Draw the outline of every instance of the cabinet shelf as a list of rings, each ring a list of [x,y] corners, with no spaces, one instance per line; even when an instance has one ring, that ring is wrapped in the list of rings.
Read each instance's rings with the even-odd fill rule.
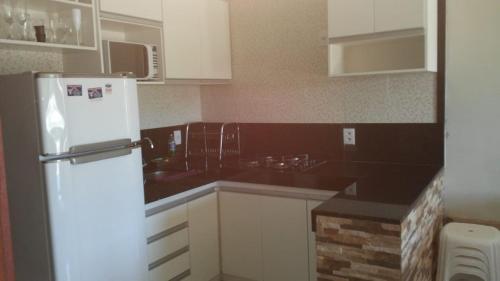
[[[53,43],[40,42],[30,41],[18,40],[4,39],[0,39],[0,44],[6,44],[17,45],[30,46],[37,47],[56,48],[65,49],[84,50],[93,51],[97,50],[97,46],[81,46],[65,44]]]
[[[76,7],[78,7],[92,9],[93,7],[92,3],[88,3],[75,1],[63,0],[51,0],[49,1],[55,4],[61,4]]]

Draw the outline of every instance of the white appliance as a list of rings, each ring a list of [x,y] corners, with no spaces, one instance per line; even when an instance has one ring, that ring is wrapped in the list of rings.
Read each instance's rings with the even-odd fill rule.
[[[150,81],[153,80],[160,80],[160,69],[158,53],[158,46],[149,44],[143,44],[130,42],[103,40],[103,52],[105,71],[107,73],[111,73],[130,72],[135,74],[138,80]]]
[[[13,239],[14,258],[17,281],[147,281],[147,267],[144,201],[136,79],[131,77],[115,75],[101,76],[72,75],[56,73],[26,73],[17,75],[0,76],[0,113],[4,130],[4,139],[8,189]]]

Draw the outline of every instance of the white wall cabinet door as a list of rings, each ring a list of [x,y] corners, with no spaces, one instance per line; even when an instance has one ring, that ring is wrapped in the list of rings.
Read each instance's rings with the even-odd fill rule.
[[[231,62],[231,54],[230,29],[229,6],[228,0],[203,0],[201,3],[202,8],[201,19],[201,78],[206,79],[232,79]]]
[[[191,275],[189,278],[190,281],[208,281],[220,274],[219,232],[218,203],[217,193],[215,192],[192,201],[188,203],[189,233],[190,252],[191,258]]]
[[[307,212],[308,216],[307,223],[308,221],[307,229],[308,227],[309,257],[309,281],[313,281],[317,280],[317,264],[316,241],[315,234],[312,230],[312,225],[313,223],[311,214],[312,210],[324,202],[321,201],[309,200],[307,202]]]
[[[161,0],[143,0],[139,1],[135,0],[101,0],[100,3],[101,11],[125,15],[135,17],[153,20],[162,21],[162,5]]]
[[[201,44],[200,32],[201,24],[200,18],[201,12],[199,5],[199,0],[164,0],[163,5],[164,33],[165,64],[166,78],[173,79],[199,79],[201,76],[201,54],[200,50]]]
[[[307,207],[305,200],[275,197],[263,196],[261,200],[262,220],[262,238],[263,260],[263,281],[303,281],[309,279],[308,250]]]
[[[231,52],[229,18],[229,5],[227,0],[164,0],[163,8],[165,59],[166,79],[231,79]]]
[[[425,0],[374,0],[374,12],[375,32],[380,32],[400,30],[415,28],[420,28],[424,27],[424,4]]]
[[[219,193],[220,211],[221,248],[222,264],[222,273],[257,281],[263,281],[262,269],[261,210],[260,204],[261,200],[261,196],[240,193],[223,192]]]
[[[328,24],[329,36],[330,38],[356,35],[374,33],[374,0],[328,0]]]

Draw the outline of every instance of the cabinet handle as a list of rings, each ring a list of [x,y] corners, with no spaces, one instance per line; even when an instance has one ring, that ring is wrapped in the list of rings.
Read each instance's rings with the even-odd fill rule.
[[[184,272],[169,280],[170,281],[180,281],[189,276],[190,276],[191,272],[190,269],[189,269]]]
[[[150,264],[149,265],[148,267],[149,271],[150,271],[174,259],[188,252],[189,250],[189,246],[186,246],[182,248],[162,258],[161,258],[154,262]]]
[[[184,229],[188,228],[188,222],[185,222],[168,229],[150,237],[147,240],[147,244],[150,244],[161,239],[171,235]]]

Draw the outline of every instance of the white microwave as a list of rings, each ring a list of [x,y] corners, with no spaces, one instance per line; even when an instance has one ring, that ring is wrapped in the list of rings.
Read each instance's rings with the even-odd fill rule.
[[[103,40],[103,51],[105,70],[106,73],[112,73],[131,72],[135,74],[138,80],[149,81],[160,80],[159,69],[158,46],[154,45],[117,41]]]

